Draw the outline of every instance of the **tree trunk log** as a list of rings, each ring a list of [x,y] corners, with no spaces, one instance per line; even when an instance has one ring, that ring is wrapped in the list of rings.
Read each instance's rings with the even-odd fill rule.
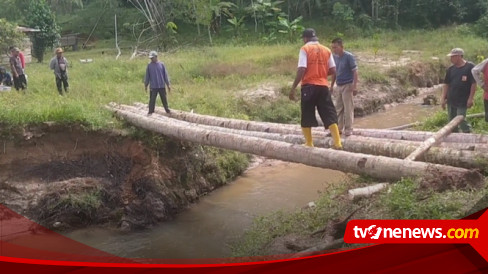
[[[406,158],[406,160],[414,161],[419,157],[422,155],[434,145],[440,142],[442,138],[443,138],[452,132],[452,130],[458,126],[464,119],[463,115],[458,115],[460,116],[457,116],[441,129],[422,143],[419,147]]]
[[[370,129],[354,129],[354,135],[362,136],[366,137],[383,138],[401,140],[419,141],[422,142],[433,135],[433,132],[413,131],[402,131],[392,130]],[[473,143],[488,144],[488,135],[479,134],[457,133],[453,133],[443,139],[443,142],[469,143]]]
[[[416,149],[420,144],[419,142],[396,140],[389,140],[386,143],[384,139],[371,138],[356,136],[349,136],[343,140],[343,147],[345,151],[383,156],[404,159]],[[461,150],[449,147],[433,147],[420,159],[427,162],[467,168],[487,169],[488,161],[488,148],[484,151],[473,151],[472,147],[460,144],[459,147],[465,150]],[[269,133],[257,131],[238,130],[227,128],[197,124],[179,120],[174,120],[173,122],[179,122],[182,126],[191,127],[198,127],[204,129],[246,136],[261,138],[294,144],[304,144],[304,139],[302,134],[289,134]],[[319,137],[314,139],[314,145],[318,147],[331,148],[333,143],[331,137]],[[127,106],[119,106],[122,108],[134,112],[140,113],[141,115],[145,114],[148,110]],[[457,143],[444,143],[447,145],[454,145]],[[156,113],[160,113],[166,115],[165,111],[160,112],[156,111]],[[159,116],[152,116],[156,119]]]
[[[417,142],[407,141],[401,141],[389,142],[389,140],[356,136],[350,136],[344,140],[343,145],[344,149],[348,151],[359,153],[378,155],[403,159],[413,152],[421,144]],[[418,159],[427,162],[442,164],[466,168],[475,168],[485,170],[488,168],[488,153],[484,151],[461,150],[448,147],[433,147],[422,156]]]
[[[175,110],[173,109],[170,117],[200,124],[205,124],[215,126],[254,131],[260,131],[272,133],[291,134],[302,134],[299,125],[293,124],[286,124],[263,122],[258,122],[211,116],[192,113]],[[354,129],[354,135],[377,138],[382,138],[400,140],[406,140],[422,142],[433,135],[433,132],[413,131],[406,131],[379,129]],[[445,142],[468,143],[473,143],[488,144],[488,135],[478,134],[456,133],[452,133],[443,140]],[[324,137],[326,133],[324,128],[313,129],[313,134],[319,137]],[[137,103],[135,105],[139,108],[147,110],[147,104]],[[166,115],[162,108],[156,107],[156,113]]]
[[[116,115],[141,128],[185,141],[248,153],[291,162],[303,163],[307,165],[366,175],[385,180],[396,180],[409,177],[420,177],[427,183],[438,183],[458,185],[472,185],[478,187],[483,184],[483,177],[479,172],[460,168],[434,164],[429,164],[421,162],[407,161],[380,156],[375,156],[321,148],[312,148],[259,138],[243,136],[193,127],[183,126],[169,118],[163,117],[154,118],[139,114],[136,112],[112,105],[107,108],[114,111]]]
[[[442,142],[437,145],[438,147],[443,148],[448,148],[458,150],[479,152],[488,153],[488,144],[472,143],[466,143]],[[397,144],[410,145],[417,147],[422,143],[418,141],[401,140],[391,139],[378,138],[370,137],[357,136],[353,135],[346,138],[347,139],[356,139],[361,142],[368,142],[366,141],[374,142],[393,143]],[[407,156],[403,157],[404,158]]]

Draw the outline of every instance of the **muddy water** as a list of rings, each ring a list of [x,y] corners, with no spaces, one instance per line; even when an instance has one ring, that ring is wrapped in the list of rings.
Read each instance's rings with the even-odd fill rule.
[[[344,174],[340,172],[279,161],[268,160],[254,168],[249,170],[236,180],[228,185],[217,190],[202,199],[196,204],[177,216],[174,220],[163,223],[156,227],[139,232],[122,233],[118,231],[99,228],[89,228],[76,231],[65,235],[71,238],[119,256],[134,258],[219,258],[231,256],[228,243],[238,239],[251,224],[253,217],[267,214],[278,210],[289,211],[305,206],[319,196],[319,192],[325,189],[327,185],[338,183],[344,178]],[[356,119],[355,126],[359,128],[386,128],[401,125],[419,120],[433,113],[436,108],[409,104],[401,104],[387,111]]]

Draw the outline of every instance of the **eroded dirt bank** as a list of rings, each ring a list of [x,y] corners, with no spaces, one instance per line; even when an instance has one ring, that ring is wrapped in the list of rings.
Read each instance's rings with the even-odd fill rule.
[[[0,143],[0,203],[50,228],[66,229],[95,224],[111,224],[125,230],[145,227],[170,218],[206,193],[211,191],[242,171],[247,163],[240,163],[242,156],[228,162],[224,171],[208,149],[158,137],[158,149],[153,149],[125,133],[105,132],[88,132],[78,126],[68,127],[45,124],[34,128],[7,132],[4,128]],[[144,136],[150,140],[156,136],[148,135]]]

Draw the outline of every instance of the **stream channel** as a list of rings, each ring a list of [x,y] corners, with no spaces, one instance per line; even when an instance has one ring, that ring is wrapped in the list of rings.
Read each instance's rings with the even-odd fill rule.
[[[232,256],[229,243],[235,241],[244,234],[245,230],[251,226],[254,217],[269,214],[278,210],[291,211],[301,208],[318,198],[320,194],[328,185],[340,183],[346,175],[342,172],[268,159],[260,159],[257,165],[250,168],[235,180],[203,197],[193,206],[179,214],[174,219],[145,230],[132,232],[123,232],[108,228],[90,227],[70,232],[63,235],[114,255],[131,258],[176,259],[223,258]],[[417,99],[410,102],[399,104],[387,110],[364,117],[356,118],[354,124],[358,128],[387,128],[419,121],[439,110],[440,106],[422,106]]]

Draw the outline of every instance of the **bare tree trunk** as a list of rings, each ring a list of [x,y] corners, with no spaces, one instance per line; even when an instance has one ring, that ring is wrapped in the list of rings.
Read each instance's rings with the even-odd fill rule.
[[[171,117],[174,118],[191,122],[216,126],[255,131],[260,131],[272,133],[293,134],[301,134],[300,126],[295,124],[286,124],[263,122],[257,122],[226,118],[179,111],[175,110]],[[433,135],[433,132],[413,131],[404,131],[380,129],[354,129],[354,135],[367,137],[382,138],[398,140],[406,140],[422,142]],[[478,134],[456,133],[452,133],[443,140],[443,142],[469,143],[478,144],[488,144],[488,135]],[[314,128],[313,134],[323,138],[326,134],[323,128]],[[147,104],[135,103],[136,107],[147,108]],[[156,111],[162,111],[158,107]]]
[[[253,131],[259,131],[272,133],[293,134],[301,134],[301,130],[299,126],[292,124],[283,124],[263,122],[248,121],[242,120],[225,118],[180,111],[176,110],[172,111],[170,117],[194,123],[223,127],[229,128],[246,130]],[[138,108],[145,109],[147,108],[147,104],[135,103]],[[156,107],[156,113],[163,114],[164,110],[162,111],[160,107]]]
[[[480,153],[488,153],[488,144],[474,143],[463,143],[447,142],[443,142],[437,145],[440,148],[447,148],[455,150],[465,151],[468,152],[468,151]],[[417,147],[422,143],[419,141],[400,140],[392,139],[378,138],[370,137],[366,137],[353,135],[347,137],[346,140],[350,140],[352,141],[356,140],[359,142],[368,142],[375,143],[380,142],[384,143],[386,142],[390,144],[398,144],[406,146],[412,146]]]
[[[270,123],[262,123],[221,118],[177,111],[174,109],[169,117],[178,119],[182,115],[195,118],[190,122],[183,121],[185,126],[197,126],[205,129],[217,131],[278,141],[294,144],[303,144],[304,140],[300,129],[294,130],[283,130],[289,133],[271,133],[268,131]],[[421,159],[427,162],[469,168],[487,169],[488,160],[488,146],[479,144],[442,143],[443,147],[432,147]],[[357,136],[349,136],[343,140],[343,144],[344,150],[352,152],[378,155],[403,159],[413,152],[422,143],[418,142],[399,140],[389,140]],[[316,135],[314,141],[315,146],[320,147],[331,148],[333,143],[331,138],[320,135]],[[147,105],[137,104],[139,106],[135,107],[121,105],[119,108],[126,109],[134,112],[147,113]],[[165,111],[158,107],[155,112],[162,115],[166,115]]]
[[[449,123],[436,133],[423,142],[419,147],[406,158],[406,160],[414,161],[419,157],[421,156],[434,145],[435,145],[440,142],[441,139],[452,132],[452,130],[458,126],[464,119],[463,115],[459,115],[449,122]]]
[[[209,39],[210,44],[212,45],[213,43],[211,32],[211,26],[209,25],[208,24],[207,28]]]
[[[354,135],[369,137],[380,138],[384,138],[400,140],[423,141],[432,136],[434,134],[431,132],[415,131],[399,131],[393,130],[371,129],[354,129]],[[441,141],[446,142],[469,143],[474,143],[487,144],[488,142],[488,135],[479,134],[457,133],[453,133],[448,136]]]
[[[138,113],[138,109],[131,111],[120,108],[114,104],[109,107],[116,115],[141,128],[185,141],[248,153],[281,160],[306,164],[307,165],[366,175],[383,180],[397,180],[401,178],[419,177],[428,183],[436,183],[477,186],[481,185],[484,178],[479,172],[455,167],[411,161],[406,161],[398,159],[320,148],[313,148],[281,142],[203,129],[196,127],[183,126],[177,122],[172,122],[173,119],[162,116],[155,118]]]
[[[121,53],[120,46],[119,48],[118,41],[117,24],[117,17],[115,13],[114,17],[115,23],[114,22],[115,28],[115,41],[116,47],[118,51],[118,54],[115,59],[118,60],[119,56],[120,58]]]
[[[255,26],[255,30],[256,34],[258,32],[257,27],[258,29],[258,24],[257,20],[256,13],[254,5],[254,1],[252,0],[251,1],[251,5],[253,9],[254,20]]]
[[[200,25],[197,21],[197,31],[199,37],[201,34]],[[197,13],[195,4],[195,0],[192,0],[192,3],[195,14]]]
[[[389,140],[372,138],[368,138],[356,136],[351,136],[344,139],[343,146],[345,150],[353,152],[393,157],[403,159],[413,152],[419,145],[419,143],[406,141],[396,142],[389,142]],[[467,168],[488,169],[488,153],[485,151],[480,151],[462,150],[445,147],[433,147],[418,159],[426,162],[442,164]]]

